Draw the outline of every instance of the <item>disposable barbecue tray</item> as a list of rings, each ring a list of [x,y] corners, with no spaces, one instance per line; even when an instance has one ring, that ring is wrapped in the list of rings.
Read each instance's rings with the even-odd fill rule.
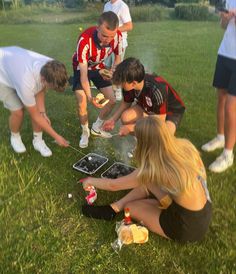
[[[129,174],[135,170],[135,168],[133,167],[120,162],[115,162],[114,164],[109,167],[106,171],[101,174],[101,177],[104,178],[116,179],[116,178],[128,175]]]
[[[97,154],[95,153],[90,153],[86,155],[73,165],[73,168],[76,169],[76,170],[90,175],[93,174],[99,170],[102,166],[108,162],[108,158],[105,157]]]

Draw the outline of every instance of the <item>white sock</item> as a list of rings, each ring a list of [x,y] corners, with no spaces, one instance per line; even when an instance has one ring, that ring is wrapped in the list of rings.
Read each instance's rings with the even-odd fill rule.
[[[83,133],[88,133],[89,131],[88,123],[84,125],[81,125]]]
[[[217,134],[217,139],[220,141],[224,141],[225,139],[224,134]]]
[[[231,157],[233,156],[233,150],[228,149],[224,149],[223,152],[225,156],[230,158]]]
[[[33,136],[35,140],[36,139],[42,140],[42,132],[33,132]]]
[[[94,123],[96,127],[100,128],[102,125],[104,121],[105,120],[103,120],[98,117],[95,123]]]
[[[16,138],[20,138],[21,137],[20,132],[14,133],[15,132],[11,132],[11,136]]]

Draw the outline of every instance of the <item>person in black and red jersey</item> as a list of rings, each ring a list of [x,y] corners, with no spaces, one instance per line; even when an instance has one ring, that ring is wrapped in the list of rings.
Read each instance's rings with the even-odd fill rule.
[[[98,26],[94,26],[87,29],[79,36],[76,51],[73,56],[73,68],[74,72],[73,85],[77,101],[77,110],[82,128],[82,133],[79,146],[82,148],[88,147],[90,133],[88,124],[87,101],[90,102],[97,107],[99,107],[95,100],[92,96],[90,86],[90,81],[92,81],[96,87],[98,89],[102,92],[105,98],[109,100],[109,101],[101,110],[95,123],[93,123],[91,131],[92,134],[106,138],[110,138],[111,134],[102,130],[101,128],[105,119],[109,114],[116,102],[110,79],[115,66],[120,63],[120,56],[122,53],[122,37],[121,33],[118,29],[119,20],[116,14],[110,11],[109,12],[105,12],[99,17]],[[110,70],[111,76],[103,76],[101,74],[101,69],[105,68],[104,60],[113,53],[115,54],[115,58],[113,66]]]
[[[160,76],[153,75],[145,73],[144,67],[138,59],[130,57],[126,59],[116,67],[116,69],[113,75],[113,84],[120,85],[123,89],[123,100],[117,110],[112,116],[111,118],[104,122],[103,127],[104,130],[109,131],[113,130],[116,122],[120,119],[122,124],[119,131],[119,135],[124,136],[134,132],[134,129],[136,121],[143,117],[150,115],[158,115],[160,119],[165,120],[170,132],[174,134],[180,123],[185,110],[185,105],[178,94],[165,79]]]

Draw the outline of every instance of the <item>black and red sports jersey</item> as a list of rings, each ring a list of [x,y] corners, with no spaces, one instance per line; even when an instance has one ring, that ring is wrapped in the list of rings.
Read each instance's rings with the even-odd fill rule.
[[[137,102],[147,114],[165,114],[170,115],[176,113],[182,113],[186,110],[183,102],[178,94],[170,85],[165,79],[160,76],[146,74],[144,80],[144,86],[142,90],[138,92],[137,90],[125,91],[123,90],[124,101],[128,103]]]
[[[109,44],[108,46],[102,47],[99,44],[99,40],[97,34],[97,27],[95,26],[87,29],[79,36],[77,44],[77,48],[73,56],[73,70],[79,70],[79,63],[88,64],[88,69],[91,70],[101,69],[105,67],[104,61],[113,51],[115,55],[122,55],[122,33],[118,30],[113,40]]]

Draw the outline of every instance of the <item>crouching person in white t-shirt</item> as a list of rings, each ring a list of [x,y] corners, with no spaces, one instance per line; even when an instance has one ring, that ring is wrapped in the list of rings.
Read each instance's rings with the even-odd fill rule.
[[[47,146],[42,138],[42,131],[44,131],[54,138],[60,146],[67,147],[69,143],[53,129],[50,121],[46,114],[45,101],[45,92],[49,89],[53,89],[59,92],[63,92],[67,83],[68,78],[65,66],[63,64],[48,57],[19,47],[2,47],[0,50],[0,99],[3,103],[5,108],[9,109],[10,113],[9,121],[9,125],[11,133],[10,142],[15,152],[22,153],[26,151],[26,148],[21,139],[20,131],[24,116],[24,108],[29,112],[32,121],[33,133],[33,145],[34,149],[40,152],[42,156],[47,157],[51,156],[52,152]]]

